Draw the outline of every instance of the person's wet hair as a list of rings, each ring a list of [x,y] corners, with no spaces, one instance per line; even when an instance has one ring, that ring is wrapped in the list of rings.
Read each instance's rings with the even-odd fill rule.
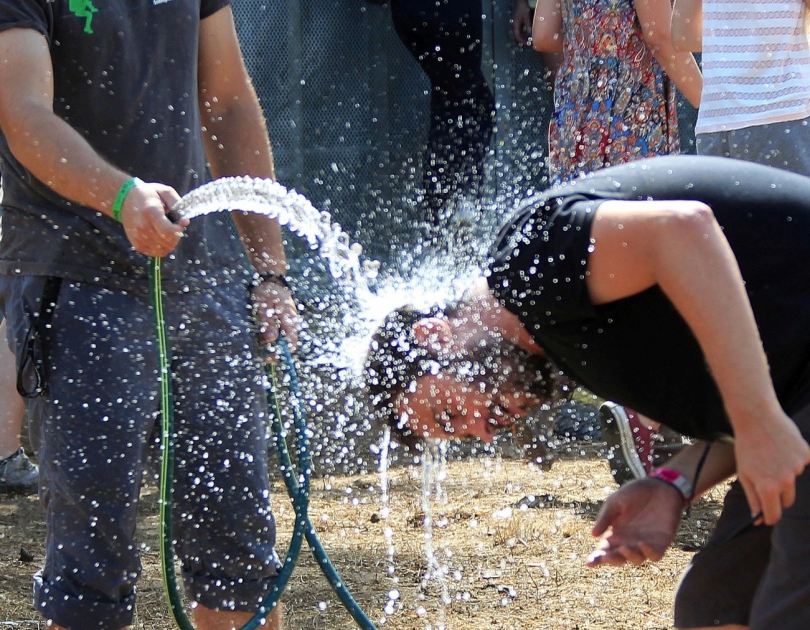
[[[365,386],[376,421],[391,428],[396,440],[409,448],[420,450],[423,441],[396,412],[396,399],[422,376],[446,371],[461,379],[473,382],[485,382],[498,388],[508,383],[510,387],[522,388],[542,401],[551,400],[554,389],[554,366],[544,357],[531,354],[513,344],[494,337],[464,355],[437,355],[418,343],[413,332],[415,323],[425,318],[457,316],[457,308],[453,305],[442,308],[436,306],[423,310],[407,305],[391,312],[372,336],[365,364]]]

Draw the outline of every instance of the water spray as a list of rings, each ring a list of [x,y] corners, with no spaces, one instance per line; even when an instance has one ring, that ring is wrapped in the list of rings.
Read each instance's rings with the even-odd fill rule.
[[[350,244],[347,236],[326,212],[320,212],[304,197],[270,180],[239,177],[215,180],[185,195],[172,210],[173,217],[189,219],[213,212],[237,210],[260,213],[275,219],[303,238],[329,262],[332,277],[346,279],[360,290],[367,290],[367,281],[376,275],[377,267],[373,262],[360,263],[361,246]],[[273,363],[265,367],[272,386],[267,390],[268,406],[272,420],[273,440],[279,456],[281,472],[295,512],[295,524],[287,555],[271,591],[242,630],[254,630],[266,623],[266,618],[276,606],[298,560],[302,543],[306,539],[319,566],[342,603],[359,627],[365,630],[376,630],[349,592],[319,541],[308,515],[311,468],[306,422],[300,404],[301,397],[295,366],[283,334],[277,342],[289,380],[294,423],[298,466],[293,465],[288,451],[277,397],[278,381]],[[160,258],[151,258],[149,263],[150,293],[155,315],[156,335],[158,340],[161,414],[160,535],[161,568],[169,607],[176,624],[182,630],[195,630],[182,605],[175,574],[171,515],[174,457],[173,431],[173,400],[169,364],[170,350],[168,345],[163,314]]]

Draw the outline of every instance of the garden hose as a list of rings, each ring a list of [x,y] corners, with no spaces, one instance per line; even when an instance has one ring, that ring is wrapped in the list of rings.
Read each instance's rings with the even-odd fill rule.
[[[295,523],[287,555],[270,592],[249,621],[243,626],[242,630],[254,630],[265,623],[266,616],[275,608],[298,560],[303,539],[306,538],[319,567],[344,606],[360,628],[364,630],[377,630],[353,598],[330,561],[317,536],[308,515],[311,461],[308,445],[306,422],[300,407],[300,389],[296,373],[286,340],[282,334],[277,342],[290,380],[298,462],[298,472],[291,460],[284,435],[276,391],[278,383],[274,364],[267,364],[266,370],[272,386],[267,389],[268,406],[272,420],[273,441],[279,455],[281,472],[295,512]],[[160,258],[154,257],[149,261],[149,287],[154,312],[159,354],[161,429],[161,453],[159,509],[160,523],[160,559],[164,586],[170,611],[177,626],[182,630],[195,630],[182,605],[174,567],[174,550],[172,538],[172,504],[174,457],[174,440],[173,401],[169,360],[170,355],[166,333],[162,299]]]
[[[307,429],[298,404],[293,404],[293,411],[296,424],[296,437],[299,450],[299,468],[304,482],[299,484],[295,474],[286,474],[293,469],[283,436],[275,391],[277,383],[273,377],[273,387],[268,390],[268,397],[271,403],[270,407],[274,410],[273,427],[275,439],[280,443],[279,454],[285,482],[289,496],[295,500],[302,492],[308,495],[311,463],[306,435]],[[317,536],[305,508],[302,514],[296,514],[297,519],[303,519],[306,525],[304,534],[319,567],[343,605],[359,627],[365,630],[377,630],[351,595],[333,565]],[[280,335],[278,343],[284,363],[288,370],[290,381],[290,389],[293,394],[295,403],[300,402],[300,389],[289,348],[284,337]],[[267,369],[273,369],[272,363]]]

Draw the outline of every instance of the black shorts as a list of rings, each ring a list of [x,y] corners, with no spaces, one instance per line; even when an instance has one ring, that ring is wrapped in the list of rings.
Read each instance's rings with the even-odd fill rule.
[[[741,484],[735,480],[725,499],[723,509],[714,532],[703,550],[696,554],[680,584],[675,601],[675,626],[679,628],[709,627],[736,624],[750,626],[751,630],[807,630],[810,626],[810,498],[810,467],[797,480],[796,501],[775,526],[745,526],[752,518]],[[810,439],[810,407],[806,407],[794,417],[805,439]]]

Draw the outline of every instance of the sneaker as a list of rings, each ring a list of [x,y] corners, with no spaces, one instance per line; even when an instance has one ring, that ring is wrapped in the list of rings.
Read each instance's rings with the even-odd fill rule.
[[[34,494],[38,491],[39,477],[39,467],[29,459],[21,447],[16,453],[0,462],[0,494],[14,493],[19,494]]]
[[[603,435],[607,445],[607,458],[610,465],[612,476],[620,486],[632,480],[646,477],[653,467],[653,452],[655,432],[640,421],[636,413],[631,410],[611,402],[605,402],[600,406],[599,415]]]

